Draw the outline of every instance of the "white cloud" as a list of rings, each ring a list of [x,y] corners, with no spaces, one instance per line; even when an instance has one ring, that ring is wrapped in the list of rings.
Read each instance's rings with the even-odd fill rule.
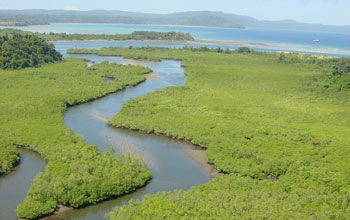
[[[71,10],[78,11],[79,9],[80,8],[70,5],[66,5],[66,7],[65,5],[63,9],[66,10]]]

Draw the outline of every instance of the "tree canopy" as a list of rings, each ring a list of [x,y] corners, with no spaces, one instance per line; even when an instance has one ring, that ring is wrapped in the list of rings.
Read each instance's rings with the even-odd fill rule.
[[[0,68],[5,69],[21,69],[29,67],[37,67],[43,64],[48,63],[52,63],[58,61],[62,59],[62,55],[55,50],[53,44],[49,44],[44,40],[36,35],[28,34],[23,35],[17,33],[10,36],[8,35],[0,36]]]

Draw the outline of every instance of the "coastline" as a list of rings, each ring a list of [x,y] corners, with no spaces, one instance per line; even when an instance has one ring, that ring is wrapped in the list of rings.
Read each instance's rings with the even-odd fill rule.
[[[117,40],[109,39],[111,40],[103,39],[98,39],[94,40],[55,40],[49,41],[50,43],[61,42],[148,42],[153,43],[151,42],[158,43],[181,43],[192,44],[190,43],[197,44],[216,44],[226,46],[241,46],[245,45],[256,46],[269,46],[269,44],[258,42],[253,42],[235,41],[215,40],[195,39],[197,40],[192,41],[174,40]]]
[[[350,56],[350,50],[339,49],[335,48],[329,48],[309,47],[311,46],[306,47],[303,45],[293,45],[273,43],[253,42],[236,41],[214,40],[204,40],[197,39],[199,40],[189,41],[165,40],[123,40],[125,41],[118,40],[70,40],[52,41],[48,41],[52,43],[61,42],[133,42],[166,43],[176,43],[185,44],[194,44],[206,46],[207,45],[225,46],[228,47],[230,46],[235,47],[253,47],[253,49],[261,49],[267,52],[280,52],[278,53],[284,52],[310,54],[324,55],[333,57]],[[168,46],[171,47],[171,45]]]

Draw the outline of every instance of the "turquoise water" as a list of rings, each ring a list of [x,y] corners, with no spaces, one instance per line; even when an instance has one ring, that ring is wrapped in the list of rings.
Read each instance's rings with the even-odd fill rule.
[[[200,39],[222,41],[234,41],[245,42],[264,43],[264,45],[249,46],[253,48],[261,50],[274,51],[278,50],[320,54],[324,54],[336,56],[350,56],[350,33],[344,33],[314,32],[289,30],[269,29],[256,29],[251,28],[243,29],[218,28],[202,27],[177,26],[157,25],[142,25],[120,24],[98,24],[54,23],[49,25],[22,27],[18,29],[37,32],[54,32],[58,33],[63,32],[70,33],[93,34],[113,34],[118,33],[123,34],[130,33],[137,30],[166,32],[169,31],[178,31],[192,34],[196,39]],[[185,44],[175,43],[157,43],[141,42],[142,46],[146,45],[155,46],[173,46],[177,47]],[[237,46],[226,46],[218,44],[191,44],[195,46],[200,46],[237,48]],[[133,44],[135,42],[122,42],[121,46]],[[116,43],[109,42],[104,45],[115,45]],[[319,43],[312,42],[315,39],[320,39]]]

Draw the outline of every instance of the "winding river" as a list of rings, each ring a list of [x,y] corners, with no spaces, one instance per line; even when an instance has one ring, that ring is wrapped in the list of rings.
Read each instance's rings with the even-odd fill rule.
[[[153,194],[158,192],[179,189],[187,190],[193,186],[205,183],[211,178],[207,171],[188,156],[185,152],[198,150],[193,145],[183,142],[160,136],[141,133],[124,129],[114,128],[108,125],[105,119],[110,118],[119,112],[123,103],[130,99],[142,96],[152,91],[170,86],[184,85],[185,81],[184,71],[179,61],[169,60],[164,60],[160,62],[138,61],[132,61],[152,69],[156,75],[135,87],[129,88],[106,96],[94,101],[69,108],[64,114],[64,122],[68,128],[81,135],[89,144],[98,146],[103,151],[110,146],[114,148],[116,152],[121,153],[128,152],[134,156],[143,158],[153,175],[152,181],[142,188],[133,193],[95,205],[80,209],[69,210],[47,219],[78,219],[91,220],[104,219],[105,214],[117,206],[123,204],[131,199],[140,199],[146,194]],[[14,208],[25,198],[25,192],[30,186],[31,181],[38,172],[42,171],[45,163],[34,154],[26,151],[22,155],[23,159],[15,171],[0,179],[0,219],[15,219]],[[108,61],[123,64],[130,62],[120,57],[115,57],[88,55],[76,55],[76,57],[87,58],[96,62]],[[60,44],[57,49],[66,57],[64,45]]]

